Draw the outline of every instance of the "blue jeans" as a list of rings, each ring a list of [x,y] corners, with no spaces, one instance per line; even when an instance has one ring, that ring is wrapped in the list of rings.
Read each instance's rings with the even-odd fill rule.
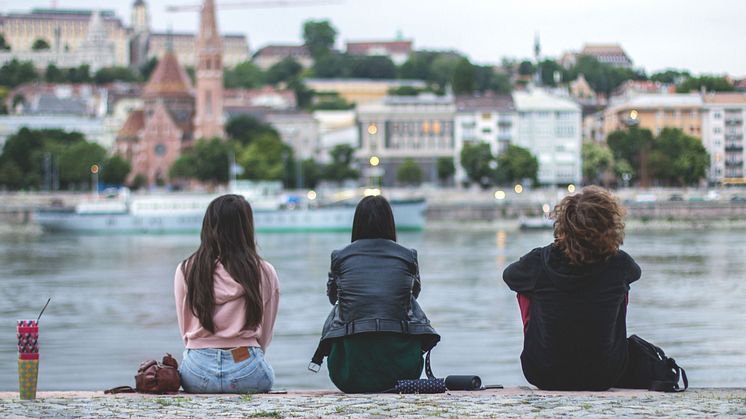
[[[263,351],[257,347],[249,347],[250,358],[235,363],[230,350],[216,349],[186,349],[183,354],[183,359],[179,369],[183,389],[189,393],[260,393],[269,391],[273,385],[274,377],[274,372],[269,363],[265,360]]]

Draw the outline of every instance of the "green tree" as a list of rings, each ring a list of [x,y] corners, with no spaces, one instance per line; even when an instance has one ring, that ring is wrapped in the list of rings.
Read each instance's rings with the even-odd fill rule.
[[[139,69],[140,77],[143,81],[149,80],[150,76],[157,66],[158,62],[158,57],[153,57],[141,65]]]
[[[493,175],[493,171],[492,167],[494,160],[489,144],[480,142],[473,144],[468,143],[463,146],[460,155],[461,165],[464,169],[470,181],[474,182],[485,188],[491,184]]]
[[[511,144],[505,151],[497,156],[497,167],[495,173],[496,182],[500,184],[519,183],[527,179],[531,180],[534,184],[537,183],[537,177],[539,165],[538,160],[528,149]]]
[[[11,190],[17,190],[23,188],[24,184],[24,176],[19,166],[14,161],[8,161],[4,162],[0,162],[0,187]]]
[[[68,73],[67,78],[70,83],[87,83],[92,81],[92,78],[90,74],[90,68],[88,64],[83,64],[76,68],[72,68],[68,69]]]
[[[480,92],[491,91],[500,94],[510,94],[512,90],[512,85],[509,78],[506,74],[497,73],[492,66],[481,66],[476,65],[472,67],[475,69],[475,89]]]
[[[541,79],[542,84],[553,87],[557,85],[555,78],[555,73],[560,74],[560,82],[562,79],[561,75],[564,73],[564,68],[560,64],[553,60],[549,59],[545,59],[539,63],[539,68]]]
[[[432,70],[431,68],[433,61],[441,54],[434,51],[417,51],[412,53],[411,53],[407,60],[398,68],[399,78],[406,79],[413,79],[429,81],[433,81]]]
[[[98,144],[82,141],[64,148],[59,156],[59,170],[60,182],[63,188],[72,189],[77,189],[81,187],[89,188],[91,180],[91,167],[95,164],[100,166],[106,158],[106,150]]]
[[[46,69],[44,76],[44,80],[49,83],[64,83],[66,80],[66,73],[64,72],[53,64],[49,64]]]
[[[303,38],[306,46],[311,54],[315,59],[330,52],[334,45],[336,40],[337,32],[328,20],[309,20],[304,23],[303,28]]]
[[[712,92],[727,92],[734,91],[735,89],[734,85],[725,77],[707,75],[703,75],[698,77],[690,77],[677,86],[676,92],[679,93],[699,92],[699,90],[703,88]]]
[[[349,73],[349,62],[344,55],[333,52],[329,52],[315,58],[314,62],[313,71],[314,76],[320,78],[337,78],[348,77]]]
[[[101,179],[105,184],[116,185],[123,185],[131,170],[131,164],[125,159],[117,155],[114,155],[105,160],[101,172]]]
[[[535,68],[533,64],[529,61],[525,60],[521,62],[520,63],[518,67],[518,72],[519,74],[524,76],[533,75],[535,72]]]
[[[100,69],[94,74],[93,79],[95,83],[101,85],[110,83],[116,81],[133,82],[138,80],[138,74],[134,73],[129,67],[109,67]]]
[[[671,84],[677,84],[682,82],[692,76],[691,75],[690,72],[685,70],[667,69],[662,71],[651,74],[650,80],[662,83]]]
[[[273,85],[282,82],[288,82],[299,77],[303,69],[301,65],[291,57],[287,57],[273,65],[266,71],[265,76],[266,82]]]
[[[710,159],[706,149],[698,138],[687,135],[679,129],[664,128],[655,140],[650,158],[650,165],[653,176],[661,182],[668,185],[684,186],[694,184],[704,177],[709,167]]]
[[[653,136],[651,131],[646,129],[641,129],[633,126],[626,130],[614,131],[607,136],[607,143],[613,155],[614,160],[617,162],[625,161],[634,169],[629,173],[633,176],[632,180],[637,180],[636,176],[642,174],[643,158],[645,154],[650,152],[653,142]]]
[[[460,56],[451,54],[440,54],[432,61],[430,72],[430,82],[437,84],[440,91],[443,91],[447,85],[453,81],[455,71],[462,59]]]
[[[592,56],[583,55],[578,58],[576,64],[567,73],[567,80],[574,80],[581,72],[588,82],[595,91],[608,97],[624,82],[628,80],[638,80],[646,78],[643,73],[638,73],[633,70],[613,66],[605,63],[601,63]]]
[[[11,47],[7,44],[3,34],[0,34],[0,50],[6,51],[10,51],[11,49]]]
[[[396,77],[396,67],[390,58],[383,56],[351,56],[343,55],[344,59],[349,63],[346,66],[348,69],[350,77],[359,78],[382,79],[392,79]]]
[[[615,165],[613,154],[611,150],[605,145],[593,142],[587,141],[582,144],[581,154],[582,156],[582,172],[587,184],[597,184],[604,183],[605,176],[612,171]]]
[[[254,180],[285,180],[285,183],[291,183],[286,170],[292,167],[292,149],[275,136],[269,135],[262,135],[253,140],[248,146],[242,148],[237,156],[237,163],[243,167],[245,177]]]
[[[212,184],[227,183],[229,176],[229,155],[230,149],[228,143],[218,138],[201,139],[196,142],[190,153],[194,158],[194,178],[200,181]]]
[[[192,153],[185,153],[177,158],[169,169],[169,177],[172,181],[179,179],[196,179],[196,173],[195,169],[196,163],[196,159]]]
[[[230,119],[225,127],[226,133],[230,139],[237,140],[243,146],[250,145],[253,140],[261,136],[269,135],[274,137],[280,139],[279,133],[269,124],[262,122],[250,115],[241,115]]]
[[[45,39],[41,38],[38,38],[33,42],[32,46],[32,50],[35,51],[47,50],[50,49],[50,45]]]
[[[331,95],[316,95],[316,101],[313,105],[311,110],[345,110],[352,109],[355,105],[348,102],[343,98],[335,94]]]
[[[146,186],[147,182],[147,178],[144,174],[140,173],[139,172],[133,179],[132,183],[130,184],[130,188],[136,191],[141,189]]]
[[[301,170],[303,182],[302,188],[312,189],[316,187],[318,183],[321,179],[323,175],[323,167],[317,163],[314,159],[306,159],[301,162]]]
[[[454,159],[451,157],[439,157],[436,162],[436,166],[438,178],[440,182],[444,184],[448,182],[453,176],[455,172]]]
[[[14,59],[0,67],[0,86],[5,86],[13,88],[19,85],[32,81],[37,80],[39,76],[32,62],[28,61],[20,62]]]
[[[330,181],[337,182],[342,182],[349,179],[357,179],[359,176],[359,172],[352,167],[354,160],[354,149],[350,146],[346,144],[340,144],[332,148],[330,152],[331,160],[332,160],[324,169],[323,178]]]
[[[251,61],[246,61],[237,65],[231,69],[226,69],[224,72],[224,85],[228,88],[256,88],[264,84],[264,72]],[[281,82],[285,80],[277,80]]]
[[[417,186],[422,182],[423,174],[421,167],[413,158],[406,158],[399,166],[396,173],[397,181],[403,184],[408,185]]]
[[[455,67],[453,74],[452,83],[453,94],[471,94],[474,92],[476,85],[475,74],[476,72],[474,67],[467,58],[462,58]]]
[[[394,96],[416,96],[421,93],[428,90],[426,89],[421,89],[413,86],[409,86],[405,85],[406,86],[395,87],[397,88],[391,88],[387,91],[387,95]]]

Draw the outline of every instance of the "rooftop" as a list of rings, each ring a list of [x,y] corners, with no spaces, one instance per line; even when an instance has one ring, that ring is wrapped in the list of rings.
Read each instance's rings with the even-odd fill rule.
[[[706,93],[704,96],[704,102],[707,104],[731,104],[746,105],[746,93],[726,92],[728,93]]]
[[[355,54],[365,54],[370,49],[376,48],[377,49],[384,49],[391,53],[407,53],[411,52],[413,42],[410,40],[396,40],[392,41],[378,40],[371,40],[367,41],[348,41],[346,49],[348,53]]]
[[[457,111],[462,112],[495,111],[514,111],[515,109],[513,99],[511,95],[487,95],[483,96],[458,96],[455,100]]]
[[[618,103],[613,107],[622,108],[642,108],[683,107],[701,107],[703,104],[702,96],[698,93],[675,93],[671,94],[665,93],[644,93],[633,96],[624,101]]]
[[[569,99],[552,95],[542,89],[533,89],[525,91],[517,91],[513,93],[513,100],[515,104],[515,108],[520,111],[529,111],[540,110],[555,111],[559,110],[576,111],[581,111],[581,106]]]
[[[191,95],[192,86],[191,81],[186,73],[179,63],[173,52],[167,52],[159,62],[152,74],[144,89],[144,93],[145,97],[176,96]]]

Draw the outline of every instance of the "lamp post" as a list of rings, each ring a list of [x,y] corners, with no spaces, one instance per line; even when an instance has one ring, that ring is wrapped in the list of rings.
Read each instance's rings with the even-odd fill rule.
[[[98,194],[99,170],[99,165],[97,164],[93,164],[90,169],[92,180],[91,185],[92,183],[92,192],[95,197],[98,198]]]

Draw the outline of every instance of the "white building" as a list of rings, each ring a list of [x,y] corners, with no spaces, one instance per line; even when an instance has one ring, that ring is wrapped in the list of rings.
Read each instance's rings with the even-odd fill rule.
[[[398,167],[407,159],[413,159],[420,167],[423,174],[423,180],[434,184],[438,182],[437,169],[437,159],[442,158],[454,158],[454,133],[453,124],[455,112],[453,96],[436,96],[432,94],[421,94],[417,96],[391,96],[377,102],[359,104],[357,108],[361,143],[357,155],[363,168],[369,169],[370,157],[378,157],[380,163],[375,170],[379,172],[384,186],[395,184]]]
[[[539,183],[548,185],[580,183],[582,179],[581,170],[582,166],[581,155],[581,107],[576,103],[568,99],[554,96],[540,89],[534,89],[527,91],[521,91],[513,93],[513,99],[518,115],[518,135],[514,144],[528,149],[539,161],[539,168],[538,179]]]
[[[456,109],[454,124],[454,151],[455,181],[459,184],[468,180],[466,173],[461,164],[461,152],[465,144],[484,143],[489,144],[493,155],[501,154],[517,137],[518,131],[517,114],[512,97],[508,95],[494,95],[478,97],[459,97],[455,99]]]
[[[738,183],[746,182],[746,174],[744,170],[744,161],[746,157],[744,135],[746,131],[746,94],[740,93],[710,93],[704,95],[704,109],[702,115],[702,141],[710,156],[710,171],[708,175],[709,182]]]
[[[321,110],[313,112],[313,117],[319,122],[319,141],[321,151],[319,157],[320,162],[327,163],[331,161],[330,152],[335,146],[342,145],[347,145],[353,148],[357,148],[359,143],[360,131],[356,119],[356,114],[355,110]]]

